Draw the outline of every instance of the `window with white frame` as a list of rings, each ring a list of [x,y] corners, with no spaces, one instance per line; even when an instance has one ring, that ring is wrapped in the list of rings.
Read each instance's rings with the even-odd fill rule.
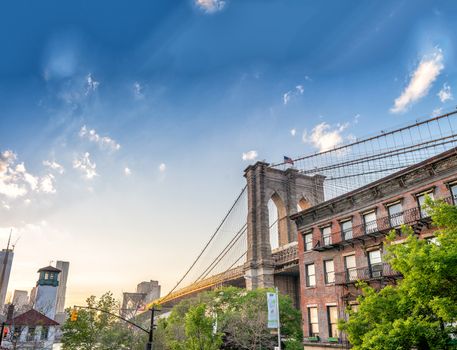
[[[393,203],[388,205],[387,207],[389,215],[390,226],[393,227],[398,227],[404,224],[404,220],[402,203],[400,202],[396,202],[398,203]]]
[[[349,256],[345,256],[344,260],[345,264],[346,278],[347,281],[352,281],[357,280],[357,275],[356,262],[355,255],[347,255]]]
[[[304,234],[304,249],[305,251],[309,251],[312,250],[313,246],[313,237],[312,232],[311,232]]]
[[[368,253],[369,262],[370,268],[370,273],[372,278],[381,277],[383,268],[381,252],[380,250],[373,250]]]
[[[417,200],[420,212],[421,218],[425,218],[430,216],[425,208],[425,201],[427,197],[427,196],[431,199],[433,200],[434,198],[433,192],[429,191],[431,192],[422,193],[417,195]]]
[[[316,285],[315,266],[314,264],[310,264],[306,265],[306,286],[308,287],[312,287]]]
[[[331,230],[331,226],[328,226],[321,229],[322,235],[323,244],[324,246],[332,244]]]
[[[319,336],[319,329],[318,316],[318,312],[317,307],[313,306],[314,307],[308,307],[308,311],[309,329],[309,336],[315,337]]]
[[[325,260],[324,263],[325,281],[326,284],[330,284],[335,282],[334,265],[334,261],[332,260]]]
[[[351,220],[347,220],[340,223],[341,226],[342,236],[344,240],[352,239],[353,237],[353,233],[352,218]]]
[[[338,313],[337,306],[327,306],[328,325],[329,333],[329,337],[338,338],[338,330],[337,326],[338,322]]]
[[[365,227],[365,233],[372,233],[377,231],[377,223],[376,212],[374,211],[373,211],[363,214],[363,219]]]
[[[457,205],[457,183],[453,183],[449,185],[449,189],[451,193],[452,201],[453,204],[456,205]]]

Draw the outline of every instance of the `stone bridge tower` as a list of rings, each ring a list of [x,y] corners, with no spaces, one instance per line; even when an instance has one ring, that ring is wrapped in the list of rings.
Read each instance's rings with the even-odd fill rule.
[[[247,181],[248,210],[247,225],[247,238],[248,242],[247,261],[244,267],[245,272],[247,289],[251,289],[274,286],[274,262],[272,258],[272,251],[270,241],[270,228],[268,203],[271,198],[278,209],[278,224],[279,248],[297,241],[297,230],[293,221],[288,217],[297,212],[297,208],[305,209],[324,200],[323,185],[324,177],[319,175],[312,177],[300,174],[297,169],[291,168],[284,171],[270,167],[268,163],[258,162],[246,168],[244,175]]]

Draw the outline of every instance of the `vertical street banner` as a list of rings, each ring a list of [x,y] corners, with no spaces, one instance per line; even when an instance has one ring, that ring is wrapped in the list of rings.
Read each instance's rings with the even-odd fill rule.
[[[278,298],[276,293],[267,292],[267,296],[268,318],[268,323],[267,327],[270,328],[278,328],[279,324],[279,320],[278,307],[277,302],[278,304]]]

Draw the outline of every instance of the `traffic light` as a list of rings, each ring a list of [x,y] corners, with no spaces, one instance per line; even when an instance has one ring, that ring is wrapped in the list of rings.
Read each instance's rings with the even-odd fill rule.
[[[9,328],[5,326],[3,330],[3,338],[6,338],[9,332]]]
[[[75,307],[74,310],[73,308],[71,312],[70,319],[72,321],[77,321],[78,315],[78,311]]]

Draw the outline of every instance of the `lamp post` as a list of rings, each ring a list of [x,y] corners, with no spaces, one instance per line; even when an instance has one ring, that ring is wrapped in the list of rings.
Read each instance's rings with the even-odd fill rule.
[[[275,286],[276,298],[275,306],[273,307],[277,308],[273,311],[276,313],[277,317],[277,332],[278,346],[274,348],[276,349],[274,350],[281,350],[281,340],[280,325],[279,306],[279,292],[278,287]],[[246,275],[243,277],[246,279],[258,279],[260,278],[256,276],[252,276]]]

